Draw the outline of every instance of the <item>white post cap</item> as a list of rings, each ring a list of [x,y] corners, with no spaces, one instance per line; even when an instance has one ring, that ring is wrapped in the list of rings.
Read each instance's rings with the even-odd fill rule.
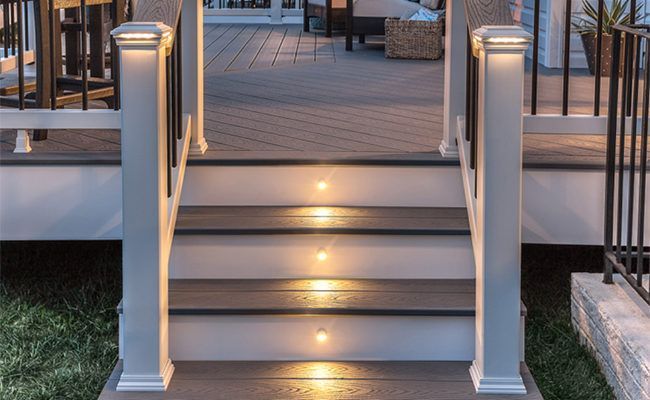
[[[111,35],[115,38],[117,46],[136,46],[140,47],[145,46],[165,47],[171,45],[173,32],[172,28],[160,22],[128,22],[123,24],[111,31]]]
[[[493,26],[483,26],[473,31],[473,36],[474,46],[486,50],[526,50],[533,39],[533,35],[528,32],[519,26],[513,25],[501,26],[495,25]]]

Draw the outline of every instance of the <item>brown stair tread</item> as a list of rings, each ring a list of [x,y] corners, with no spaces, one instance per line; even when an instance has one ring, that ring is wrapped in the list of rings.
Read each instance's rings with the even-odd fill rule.
[[[173,315],[380,315],[410,316],[475,316],[475,281],[470,279],[294,279],[177,279],[169,282],[169,313]],[[522,316],[527,312],[522,303]],[[121,303],[117,310],[122,312]]]
[[[171,280],[169,289],[170,293],[170,314],[251,315],[281,314],[372,315],[447,315],[474,316],[474,280],[359,280],[297,279],[295,280]]]
[[[424,207],[315,207],[225,206],[180,206],[176,227],[176,234],[384,234],[407,235],[469,235],[469,229],[466,208]]]
[[[395,361],[343,361],[339,362],[307,361],[174,361],[175,371],[168,390],[164,392],[117,392],[116,386],[122,371],[122,365],[119,360],[98,400],[258,400],[321,400],[326,399],[353,400],[409,400],[418,399],[441,400],[476,400],[483,399],[538,400],[543,399],[528,368],[522,362],[521,369],[522,377],[528,391],[527,395],[489,396],[476,394],[469,373],[470,362],[426,361],[411,362]]]

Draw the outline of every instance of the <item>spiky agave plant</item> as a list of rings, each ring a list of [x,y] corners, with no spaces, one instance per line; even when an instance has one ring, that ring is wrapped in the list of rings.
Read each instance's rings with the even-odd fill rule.
[[[629,10],[629,0],[612,0],[609,6],[605,0],[604,6],[602,32],[608,35],[612,35],[612,27],[619,24],[621,25],[630,24],[632,15],[636,15],[636,21],[640,20],[642,16],[642,4],[638,5],[634,14]],[[588,0],[583,0],[582,5],[584,16],[578,16],[574,17],[572,24],[575,31],[581,34],[595,34],[598,30],[598,12],[596,7]]]

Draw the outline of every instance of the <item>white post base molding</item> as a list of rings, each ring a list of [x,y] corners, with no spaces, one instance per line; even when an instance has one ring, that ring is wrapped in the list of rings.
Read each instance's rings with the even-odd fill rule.
[[[190,142],[190,146],[189,151],[189,155],[198,155],[196,156],[204,155],[207,150],[208,146],[207,142],[204,137],[200,135],[199,143]]]
[[[152,392],[165,391],[167,388],[171,379],[175,369],[172,362],[169,358],[161,375],[156,376],[148,375],[130,375],[122,374],[116,388],[117,391],[143,391]]]
[[[473,362],[470,368],[470,375],[474,385],[477,394],[491,394],[516,395],[527,394],[527,391],[522,379],[521,376],[496,378],[490,378],[482,377],[482,374],[476,362]]]
[[[459,158],[459,152],[458,148],[459,147],[454,144],[446,143],[448,142],[444,139],[443,138],[439,147],[439,151],[443,157],[448,158],[452,158],[456,159]]]
[[[14,153],[29,153],[33,150],[30,145],[30,139],[27,130],[18,129],[17,132]]]

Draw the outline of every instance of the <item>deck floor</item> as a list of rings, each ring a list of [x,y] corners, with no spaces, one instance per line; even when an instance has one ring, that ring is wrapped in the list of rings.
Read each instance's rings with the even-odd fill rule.
[[[444,61],[389,60],[384,58],[382,37],[370,37],[365,45],[355,44],[355,52],[344,52],[344,37],[339,34],[328,40],[321,32],[304,33],[299,25],[259,25],[221,24],[204,26],[205,99],[205,135],[210,147],[206,159],[232,159],[405,157],[436,153],[442,136]],[[39,159],[37,153],[58,152],[59,159],[86,151],[85,158],[93,157],[119,159],[119,131],[51,131],[49,140],[31,143],[35,151],[30,155],[10,155],[16,135],[8,131],[0,131],[0,156],[4,159],[28,158]],[[524,146],[525,161],[532,166],[557,163],[600,166],[604,159],[604,136],[526,135]],[[560,108],[561,76],[557,71],[541,70],[539,113],[558,113]],[[581,71],[574,71],[571,83],[571,113],[591,113],[593,79]]]
[[[351,400],[466,400],[495,399],[495,396],[476,395],[469,374],[470,363],[464,362],[175,362],[176,369],[168,390],[163,393],[116,392],[115,388],[121,371],[121,364],[117,365],[98,400],[219,400],[250,400],[254,399],[275,400],[323,400],[328,399]],[[523,365],[523,378],[528,390],[528,395],[506,396],[510,400],[539,400],[543,399],[527,367]]]

